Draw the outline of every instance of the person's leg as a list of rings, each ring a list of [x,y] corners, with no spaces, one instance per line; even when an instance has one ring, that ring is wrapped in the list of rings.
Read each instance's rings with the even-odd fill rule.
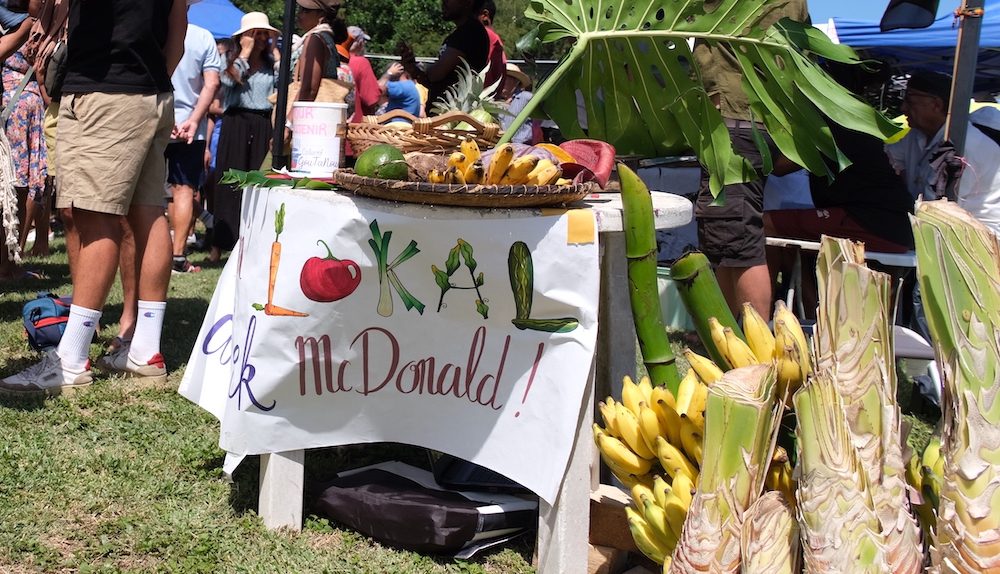
[[[769,271],[766,263],[749,267],[739,267],[719,266],[716,271],[720,287],[735,318],[741,315],[743,302],[749,302],[762,317],[769,317],[771,313],[772,293]]]
[[[128,217],[120,217],[120,223],[122,230],[122,239],[120,247],[119,264],[119,272],[122,285],[123,296],[122,309],[117,337],[121,343],[126,343],[131,340],[135,328],[137,315],[138,289],[137,277],[139,264],[136,257],[136,248],[134,235]]]
[[[25,249],[28,235],[34,227],[37,206],[35,204],[34,198],[29,192],[28,187],[18,187],[16,190],[18,198],[19,210],[19,244],[22,254],[25,254]]]
[[[50,231],[51,203],[51,188],[47,185],[47,190],[40,202],[37,201],[34,218],[34,225],[36,232],[34,243],[29,253],[30,256],[37,257],[46,257],[50,254],[49,241],[48,235]]]

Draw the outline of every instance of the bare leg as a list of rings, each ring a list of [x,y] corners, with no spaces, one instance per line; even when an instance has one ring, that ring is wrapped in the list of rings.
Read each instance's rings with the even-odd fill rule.
[[[122,232],[122,238],[119,259],[119,266],[123,295],[122,311],[119,323],[118,337],[125,342],[131,339],[135,327],[137,315],[138,289],[137,279],[138,265],[136,258],[136,246],[133,233],[126,216],[121,216],[120,221]]]
[[[168,223],[161,206],[133,205],[128,215],[128,220],[134,234],[138,277],[138,299],[145,301],[166,301],[171,269],[171,248]]]
[[[46,195],[40,205],[36,205],[34,221],[34,225],[36,232],[35,241],[28,255],[38,257],[46,257],[50,255],[49,240],[48,236],[50,229],[50,221],[52,202],[52,197],[51,192],[47,190]],[[51,191],[51,177],[47,181],[47,186]]]
[[[25,250],[27,238],[34,225],[38,206],[34,200],[28,198],[28,192],[27,188],[16,188],[18,196],[20,218],[19,243],[22,254],[25,254]],[[25,199],[22,207],[21,196],[23,195]],[[37,233],[35,241],[37,242],[38,238]]]
[[[742,302],[749,302],[764,317],[769,317],[771,313],[771,290],[770,275],[766,264],[756,265],[757,266],[743,268],[731,267],[719,267],[716,271],[721,289],[734,316],[739,317],[742,311]]]
[[[69,266],[72,279],[76,272],[80,249],[80,238],[78,233],[76,233],[72,208],[64,208],[59,210],[61,219],[63,223],[66,241],[66,247]]]
[[[73,224],[68,230],[66,244],[70,243],[69,235],[77,236],[73,239],[78,244],[78,253],[76,257],[76,270],[72,272],[74,304],[90,309],[98,310],[102,309],[114,279],[119,257],[119,248],[122,238],[121,216],[78,209],[74,208],[72,216]]]
[[[169,219],[174,232],[172,247],[172,253],[174,257],[184,257],[187,239],[193,224],[193,212],[194,190],[190,186],[182,185],[172,185],[173,201],[168,204]]]

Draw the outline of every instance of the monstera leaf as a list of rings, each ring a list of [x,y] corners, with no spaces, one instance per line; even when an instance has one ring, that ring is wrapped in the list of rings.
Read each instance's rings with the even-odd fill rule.
[[[736,55],[743,73],[742,88],[747,95],[753,117],[763,123],[783,154],[814,173],[833,176],[823,157],[842,169],[850,164],[836,147],[824,116],[848,128],[885,138],[900,130],[891,121],[828,77],[815,61],[816,57],[852,64],[863,63],[850,47],[834,44],[820,30],[785,18],[766,30],[757,25],[772,10],[785,4],[787,0],[534,0],[525,15],[541,23],[536,30],[538,41],[549,42],[564,38],[575,38],[574,46],[505,133],[507,138],[542,105],[543,112],[557,122],[566,137],[584,137],[577,118],[578,97],[586,109],[588,137],[609,141],[622,155],[663,156],[688,148],[694,150],[710,174],[713,194],[717,195],[724,184],[743,182],[755,177],[749,165],[733,151],[724,121],[704,90],[688,39],[726,46]],[[755,141],[763,148],[763,141],[755,130]],[[765,171],[770,161],[765,153]]]

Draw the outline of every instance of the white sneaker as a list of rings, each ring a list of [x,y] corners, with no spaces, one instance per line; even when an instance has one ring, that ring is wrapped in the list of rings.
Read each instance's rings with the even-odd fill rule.
[[[38,395],[55,396],[61,394],[64,390],[87,386],[92,383],[92,377],[88,362],[83,369],[76,371],[63,367],[57,350],[53,349],[45,352],[41,361],[12,376],[0,380],[0,393],[15,395]]]
[[[130,354],[130,341],[124,341],[115,349],[107,352],[97,360],[97,367],[105,372],[123,374],[128,377],[139,379],[145,382],[154,383],[164,383],[167,378],[165,366],[162,355],[158,353],[145,364],[141,364],[132,358]]]

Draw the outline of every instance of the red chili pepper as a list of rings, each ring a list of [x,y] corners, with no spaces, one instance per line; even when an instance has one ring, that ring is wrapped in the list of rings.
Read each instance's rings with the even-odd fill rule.
[[[314,257],[307,260],[303,266],[300,277],[300,284],[303,294],[311,300],[319,302],[330,302],[342,299],[354,292],[360,283],[361,279],[360,267],[352,260],[343,260],[335,258],[326,242],[319,240],[317,244],[322,243],[329,253],[326,258]]]

